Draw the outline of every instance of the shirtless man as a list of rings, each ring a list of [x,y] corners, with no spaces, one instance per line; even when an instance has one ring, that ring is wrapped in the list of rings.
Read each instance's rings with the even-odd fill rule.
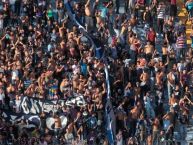
[[[132,118],[131,123],[131,134],[134,135],[135,135],[136,128],[137,122],[138,117],[139,119],[140,113],[140,108],[139,110],[138,106],[135,106],[130,112],[131,120]]]
[[[78,87],[79,93],[81,93],[82,94],[85,90],[86,79],[82,76],[84,75],[80,75],[79,82],[79,89]]]
[[[162,60],[164,64],[167,62],[168,49],[167,51],[168,48],[167,47],[167,42],[166,41],[162,47]]]
[[[65,140],[68,142],[72,142],[73,138],[74,140],[73,130],[75,123],[76,122],[73,122],[71,123],[67,126],[65,135],[63,136],[65,136]]]
[[[123,108],[122,105],[123,104],[120,104],[116,111],[116,121],[118,129],[122,129],[120,130],[124,129],[124,121],[126,118],[126,113]]]
[[[25,94],[29,96],[33,96],[33,95],[35,91],[35,84],[32,83],[27,89],[26,88]]]
[[[130,48],[130,56],[133,62],[136,62],[137,52],[139,51],[138,48],[139,48],[138,45],[140,45],[140,41],[137,39],[135,35],[131,35],[133,36],[129,38]]]
[[[156,74],[156,85],[158,86],[163,85],[163,80],[164,74],[162,70],[158,70],[158,72]]]
[[[148,40],[147,44],[144,49],[144,53],[146,54],[146,58],[148,62],[150,61],[154,52],[154,48],[152,44],[151,46],[151,44]]]
[[[187,104],[189,102],[186,96],[185,96],[179,100],[179,105],[181,110],[185,111],[189,111],[189,107],[188,109]],[[191,104],[192,106],[192,103]]]
[[[176,113],[173,107],[171,107],[170,110],[170,112],[169,112],[163,116],[163,119],[168,122],[164,122],[167,124],[165,125],[169,125],[168,126],[172,124],[175,125],[176,119]]]
[[[79,89],[79,80],[78,75],[77,75],[73,77],[73,90],[76,91]]]
[[[141,82],[142,81],[141,85],[146,84],[147,84],[149,80],[149,76],[148,72],[143,71],[143,72],[140,77]]]
[[[64,98],[66,95],[70,95],[70,85],[71,87],[69,80],[66,78],[64,78],[61,83],[60,86],[60,91],[64,94]]]
[[[59,116],[57,114],[54,118],[55,124],[55,128],[54,132],[55,130],[55,135],[58,136],[59,134],[59,133],[61,126],[61,120]]]
[[[168,98],[170,98],[172,90],[173,89],[175,88],[175,79],[176,79],[174,74],[173,71],[170,71],[167,76],[168,84]]]
[[[100,15],[100,12],[98,11],[97,10],[95,14],[96,20],[97,25],[96,23],[97,28],[99,28],[100,27],[102,23],[104,23]]]
[[[141,95],[143,96],[148,92],[149,88],[148,84],[149,86],[150,77],[148,73],[149,72],[144,71],[143,72],[140,77],[141,82],[140,87],[141,85]]]
[[[103,107],[102,101],[103,97],[106,93],[106,88],[104,82],[102,85],[102,89],[98,88],[99,87],[95,88],[95,92],[94,90],[92,97],[93,102],[95,102],[97,109],[102,109]]]
[[[91,0],[88,0],[86,4],[85,5],[85,17],[86,29],[87,31],[93,28],[94,24],[94,22],[92,12],[90,4],[91,6]]]
[[[173,93],[169,100],[169,105],[175,107],[177,104],[178,106],[179,101],[175,96],[175,94]]]
[[[160,125],[160,120],[157,118],[155,118],[153,124],[153,137],[152,135],[153,139],[152,137],[153,145],[156,144],[157,144],[158,140],[159,133]]]
[[[139,97],[141,93],[141,89],[139,83],[140,82],[136,82],[136,87],[134,88],[135,92],[135,95]]]

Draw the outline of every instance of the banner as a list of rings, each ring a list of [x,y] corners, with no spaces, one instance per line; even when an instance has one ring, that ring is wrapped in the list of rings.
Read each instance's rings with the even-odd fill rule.
[[[2,115],[2,116],[4,120],[12,123],[13,124],[17,123],[23,120],[26,120],[24,121],[28,124],[22,125],[20,125],[21,128],[25,128],[29,129],[38,128],[36,127],[40,128],[41,124],[40,117],[39,115],[31,115],[31,114],[29,115],[21,113],[16,113],[5,110],[3,110]],[[54,124],[55,122],[54,117],[49,114],[46,114],[46,125],[48,129],[53,130],[54,130]],[[60,120],[61,118],[62,129],[66,127],[68,119],[67,118],[67,117],[62,114],[59,114]]]
[[[63,99],[57,100],[47,100],[39,99],[28,97],[27,96],[22,99],[19,107],[20,111],[21,112],[25,114],[39,114],[43,112],[48,113],[57,111],[56,106],[57,108],[57,105],[64,107],[62,106],[80,106],[78,107],[84,106],[86,105],[86,101],[85,101],[83,96],[82,95],[74,94],[75,95],[71,97],[66,100],[61,100]]]
[[[53,130],[54,130],[54,125],[55,121],[52,115],[58,111],[57,107],[58,105],[62,107],[63,106],[80,106],[78,107],[84,106],[87,104],[86,103],[83,96],[82,95],[74,94],[74,95],[66,100],[61,100],[63,99],[57,100],[46,100],[28,97],[27,96],[23,97],[20,103],[19,108],[19,112],[16,112],[18,113],[8,110],[3,110],[2,115],[2,116],[4,120],[13,124],[14,124],[21,121],[21,120],[25,120],[27,123],[27,125],[21,127],[27,128],[31,128],[40,127],[41,125],[40,116],[39,116],[42,112],[46,113],[46,124],[48,129]],[[61,120],[62,128],[64,128],[67,124],[68,118],[62,114],[60,115],[59,113],[59,116]]]

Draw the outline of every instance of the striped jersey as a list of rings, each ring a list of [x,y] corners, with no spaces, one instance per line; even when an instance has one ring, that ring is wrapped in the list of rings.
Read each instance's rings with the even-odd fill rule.
[[[157,9],[157,18],[160,19],[164,19],[165,15],[165,9],[166,9],[165,5],[159,5]]]
[[[177,39],[176,43],[177,45],[177,49],[181,49],[186,47],[186,37],[184,36],[179,36]]]
[[[30,80],[24,80],[24,88],[27,88],[31,85],[32,81]]]

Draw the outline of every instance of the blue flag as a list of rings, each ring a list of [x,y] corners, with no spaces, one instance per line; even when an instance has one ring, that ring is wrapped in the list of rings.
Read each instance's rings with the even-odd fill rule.
[[[110,98],[111,94],[110,89],[109,76],[107,66],[105,66],[106,83],[107,85],[107,100],[105,108],[106,118],[107,137],[108,140],[110,145],[114,145],[115,143],[115,139],[116,125],[116,121],[112,105]]]

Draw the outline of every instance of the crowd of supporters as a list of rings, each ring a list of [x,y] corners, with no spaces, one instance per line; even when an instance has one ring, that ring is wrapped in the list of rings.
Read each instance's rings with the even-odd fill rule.
[[[0,5],[0,113],[0,145],[23,145],[32,144],[36,145],[59,144],[74,144],[105,145],[109,144],[124,145],[156,145],[165,141],[171,143],[177,140],[182,141],[186,139],[186,129],[190,122],[192,99],[193,67],[192,46],[187,45],[186,25],[177,15],[178,9],[177,0],[55,0],[1,0]],[[83,95],[86,104],[81,106],[57,105],[57,112],[50,112],[54,119],[54,130],[49,130],[46,123],[47,115],[44,111],[39,114],[41,122],[37,128],[27,128],[28,121],[24,119],[20,121],[12,123],[6,120],[3,116],[4,110],[16,113],[22,113],[21,102],[24,97],[46,100],[66,100],[76,94]],[[110,134],[107,130],[106,112],[107,92],[111,92],[110,100],[114,114],[114,132]],[[187,19],[191,21],[192,15],[193,1],[189,0],[184,4],[189,14]],[[63,129],[59,114],[65,115],[68,121]],[[110,88],[106,85],[110,82]],[[104,71],[108,68],[108,73]],[[191,38],[193,33],[192,29]]]

